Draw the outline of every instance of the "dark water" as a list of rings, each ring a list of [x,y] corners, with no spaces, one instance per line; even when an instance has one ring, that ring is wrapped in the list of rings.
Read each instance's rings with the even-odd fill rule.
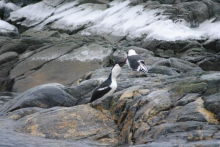
[[[35,137],[27,134],[24,134],[16,132],[13,131],[13,124],[17,122],[14,121],[3,117],[0,117],[0,147],[102,147],[107,145],[100,144],[95,142],[87,141],[71,141],[59,140],[47,139],[39,137]],[[17,95],[19,94],[15,93],[0,92],[0,107],[5,103],[13,98]]]

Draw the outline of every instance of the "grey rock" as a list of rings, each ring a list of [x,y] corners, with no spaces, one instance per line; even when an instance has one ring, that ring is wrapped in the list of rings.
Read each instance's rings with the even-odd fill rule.
[[[165,66],[154,66],[149,68],[149,73],[156,73],[158,74],[171,75],[169,76],[174,75],[178,75],[179,73],[179,71],[175,69],[170,68]]]
[[[214,113],[215,115],[216,113],[216,118],[219,119],[220,119],[219,109],[220,99],[220,93],[216,93],[216,94],[211,95],[203,98],[205,102],[204,104],[206,109]]]
[[[0,49],[4,43],[11,41],[11,38],[2,36],[0,38]]]
[[[35,87],[19,95],[10,101],[8,102],[0,108],[0,115],[5,115],[6,113],[14,111],[22,108],[35,107],[45,108],[49,108],[57,106],[63,106],[68,107],[76,105],[77,99],[76,99],[66,92],[65,93],[65,88],[63,85],[54,83],[55,84],[48,84]]]
[[[18,54],[14,52],[6,52],[8,53],[1,54],[0,57],[0,82],[1,80],[0,85],[0,91],[9,90],[10,90],[12,85],[13,85],[13,81],[7,79],[8,76],[11,69],[15,64],[16,63],[18,62]]]
[[[12,3],[8,3],[5,5],[4,12],[4,19],[6,19],[11,15],[9,14],[13,11],[17,11],[16,10],[20,9],[20,7]]]
[[[25,52],[27,49],[37,45],[39,47],[40,44],[41,46],[45,43],[47,43],[51,42],[51,41],[47,39],[35,38],[23,38],[21,39],[15,39],[11,41],[4,43],[0,50],[0,54],[11,51],[14,51],[20,54]]]
[[[197,65],[203,69],[203,70],[208,71],[219,71],[220,69],[219,67],[220,63],[220,55],[219,57],[214,55],[214,57],[213,55],[211,59],[209,55],[209,57],[205,57],[203,60],[198,62]]]
[[[44,110],[44,108],[36,107],[29,107],[27,108],[21,108],[14,111],[10,112],[6,114],[5,113],[5,117],[15,120],[17,120],[29,115],[33,114],[40,111]]]
[[[4,1],[0,1],[0,18],[3,18],[4,17],[4,13],[5,3]]]
[[[18,54],[15,52],[6,52],[8,53],[1,54],[0,57],[0,65],[1,65],[14,59],[18,57]]]
[[[195,93],[193,94],[194,93],[190,94],[190,93],[186,95],[178,101],[176,105],[181,106],[183,106],[187,104],[196,100],[200,95]]]
[[[41,1],[43,0],[6,0],[4,1],[8,3],[9,2],[10,2],[22,7],[26,6],[27,5],[36,3]]]
[[[22,36],[25,37],[33,37],[40,38],[38,37],[42,38],[55,37],[60,38],[61,36],[59,32],[57,31],[35,31],[30,29],[22,33]]]
[[[155,66],[166,66],[172,68],[173,68],[178,72],[184,72],[182,73],[191,72],[197,72],[202,71],[202,69],[194,64],[180,59],[175,58],[171,58],[169,59],[165,59],[155,63],[155,64],[152,65]]]
[[[0,36],[8,37],[13,38],[19,38],[20,36],[18,32],[17,26],[16,28],[15,26],[8,23],[2,20],[0,20],[1,25],[0,26]]]
[[[16,78],[15,83],[13,87],[13,91],[24,91],[32,87],[39,85],[53,82],[57,82],[61,83],[65,85],[71,85],[86,73],[92,70],[105,66],[109,64],[109,58],[112,53],[111,48],[107,47],[97,44],[91,44],[80,47],[80,43],[76,44],[71,42],[67,43],[63,43],[49,48],[38,53],[33,55],[17,65],[11,72],[10,77],[12,79]],[[50,53],[53,52],[53,54]]]
[[[33,114],[19,120],[17,124],[14,129],[19,132],[28,133],[32,132],[36,125],[38,126],[36,131],[31,135],[38,136],[52,139],[73,140],[77,140],[84,139],[97,141],[101,143],[105,143],[107,145],[114,145],[118,143],[117,137],[118,133],[118,129],[117,126],[113,120],[109,118],[100,111],[97,110],[86,105],[81,105],[75,107],[65,108],[57,107],[53,108]],[[40,121],[41,118],[45,121]]]

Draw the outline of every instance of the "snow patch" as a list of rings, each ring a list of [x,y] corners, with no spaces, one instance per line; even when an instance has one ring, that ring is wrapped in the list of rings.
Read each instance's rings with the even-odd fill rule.
[[[11,32],[17,32],[17,28],[14,26],[10,24],[9,23],[2,20],[0,20],[0,32],[4,33]]]
[[[33,26],[37,24],[38,24],[43,21],[51,15],[55,10],[56,9],[52,7],[47,5],[43,2],[39,2],[39,3],[34,4],[23,7],[23,8],[16,11],[11,12],[10,17],[11,20],[14,21],[18,19],[27,18],[29,19],[27,20],[21,23],[25,23],[29,26]]]
[[[14,11],[19,9],[22,8],[12,3],[7,3],[5,6],[5,7]]]
[[[55,7],[49,6],[43,1],[36,4],[30,5],[18,10],[11,13],[10,20],[16,20],[20,19],[24,17],[27,18],[23,23],[30,26],[37,26],[33,29],[38,30],[44,29],[45,25],[51,24],[51,28],[54,29],[64,30],[68,31],[84,29],[81,33],[83,35],[97,34],[100,35],[105,34],[110,35],[121,36],[125,36],[132,39],[140,38],[143,39],[154,39],[170,41],[181,40],[195,39],[199,40],[204,39],[220,39],[220,22],[213,22],[213,19],[202,22],[198,28],[190,28],[190,24],[183,20],[174,21],[169,19],[167,15],[163,15],[163,10],[158,9],[150,10],[152,9],[147,9],[142,5],[130,6],[128,1],[120,2],[122,1],[114,1],[109,4],[110,7],[106,9],[104,5],[88,3],[79,5],[78,6],[79,0],[76,1],[64,3]]]

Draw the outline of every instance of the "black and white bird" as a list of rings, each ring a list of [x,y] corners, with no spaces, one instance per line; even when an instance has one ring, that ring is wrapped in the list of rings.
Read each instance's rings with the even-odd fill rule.
[[[121,72],[121,68],[125,63],[125,61],[117,63],[116,63],[113,67],[109,76],[108,79],[103,82],[99,87],[94,90],[91,98],[90,102],[92,102],[104,96],[108,96],[114,93],[117,87],[117,83],[116,79],[117,77]]]
[[[141,71],[145,73],[149,72],[148,71],[148,70],[145,64],[143,59],[134,51],[136,50],[130,49],[128,52],[128,54],[126,62],[130,69],[133,69],[135,71]]]

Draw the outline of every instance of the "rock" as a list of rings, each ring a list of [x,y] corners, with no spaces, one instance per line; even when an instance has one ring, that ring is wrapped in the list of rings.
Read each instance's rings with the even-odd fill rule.
[[[11,71],[10,78],[15,79],[15,83],[13,87],[13,91],[24,91],[32,87],[42,84],[57,82],[61,83],[65,85],[71,85],[86,73],[92,70],[99,68],[103,66],[109,65],[109,58],[112,53],[111,47],[106,46],[98,44],[93,44],[93,43],[79,47],[83,44],[81,42],[77,42],[77,44],[73,42],[65,42],[48,48],[41,51],[37,53],[16,65],[14,69]]]
[[[98,141],[107,145],[125,144],[142,146],[144,144],[148,146],[154,145],[163,146],[159,143],[168,142],[167,146],[172,145],[191,145],[192,143],[199,144],[205,143],[210,144],[209,139],[215,144],[218,137],[218,126],[219,122],[217,104],[219,89],[220,77],[218,72],[203,72],[181,73],[171,76],[152,73],[148,73],[148,77],[129,77],[129,70],[126,66],[122,68],[121,75],[117,78],[118,84],[117,90],[113,95],[99,99],[90,104],[83,105],[89,101],[93,90],[100,82],[106,78],[111,68],[102,68],[86,74],[85,76],[71,87],[54,86],[64,93],[74,98],[76,103],[81,105],[65,108],[57,107],[51,108],[39,106],[35,103],[26,107],[20,107],[12,104],[20,102],[16,98],[10,102],[1,107],[1,114],[6,118],[14,119],[13,127],[15,131],[48,138],[55,139],[81,140],[82,139]],[[32,91],[29,95],[29,99],[33,97],[37,100],[41,98]],[[49,91],[48,96],[52,94],[58,95]],[[67,124],[74,124],[74,126],[64,125]],[[59,102],[55,105],[59,106]],[[93,126],[93,130],[89,128]]]
[[[219,40],[210,40],[212,41],[207,41],[203,43],[203,44],[205,48],[213,51],[217,53],[220,52],[220,48],[219,43],[220,45],[219,41],[220,42]]]
[[[20,9],[20,7],[12,3],[8,3],[5,5],[4,12],[4,19],[7,19],[10,15],[10,13],[19,9]]]
[[[118,133],[118,128],[114,121],[105,115],[100,111],[85,105],[75,106],[77,107],[64,108],[58,107],[35,113],[19,120],[18,121],[14,129],[19,132],[28,133],[32,135],[37,136],[53,139],[78,140],[82,139],[93,140],[103,143],[107,145],[114,145],[118,143],[117,137]],[[44,120],[43,122],[39,119]]]
[[[29,46],[25,43],[22,43],[20,39],[16,39],[14,40],[4,44],[1,48],[0,51],[1,54],[4,53],[12,51],[14,51],[18,53],[23,53],[28,47]]]
[[[13,84],[13,81],[8,80],[7,78],[11,69],[18,60],[18,54],[14,52],[6,52],[8,53],[1,54],[0,57],[0,91],[9,90],[10,90]]]
[[[59,32],[57,31],[40,31],[28,30],[22,33],[23,38],[24,37],[34,37],[38,38],[38,37],[42,38],[55,37],[60,38],[61,36]]]
[[[217,93],[209,96],[207,96],[203,98],[205,102],[204,104],[206,109],[214,113],[215,114],[217,119],[219,120],[220,118],[219,108],[220,100],[220,93]]]
[[[169,59],[165,59],[155,63],[155,64],[152,65],[155,66],[166,66],[172,68],[177,72],[184,72],[182,73],[191,72],[201,72],[202,70],[202,69],[194,64],[191,63],[186,61],[175,58],[171,58]]]
[[[65,91],[65,87],[63,85],[59,84],[47,84],[45,85],[40,85],[42,86],[35,87],[19,95],[4,105],[0,108],[0,115],[5,115],[6,113],[14,111],[22,108],[35,107],[45,108],[49,108],[57,106],[61,106],[68,107],[76,105],[77,99],[73,97]]]
[[[14,38],[19,37],[18,30],[16,27],[2,20],[0,20],[0,36],[13,37]]]
[[[208,71],[220,71],[219,64],[220,66],[220,56],[212,56],[214,57],[209,58],[211,57],[208,58],[208,57],[197,63],[197,65],[203,69],[203,70]]]
[[[174,69],[174,70],[171,68],[164,66],[152,66],[154,67],[150,67],[148,72],[151,73],[155,73],[160,74],[171,75],[169,76],[174,75],[178,75],[179,73],[179,71],[178,71]]]
[[[213,114],[208,111],[205,109],[203,103],[205,102],[202,99],[197,97],[197,99],[195,101],[185,105],[185,106],[175,108],[174,110],[170,112],[166,119],[170,122],[177,122],[194,121],[203,122],[207,122],[215,124],[218,124],[218,120],[215,119]],[[175,118],[175,120],[172,119]]]
[[[1,48],[3,44],[12,40],[12,39],[8,37],[0,36],[0,48]]]
[[[39,47],[42,46],[44,45],[42,44],[50,43],[51,41],[47,39],[35,38],[24,38],[20,39],[15,39],[11,41],[7,42],[4,44],[3,45],[0,50],[0,54],[11,51],[14,51],[18,53],[19,54],[24,53],[27,49],[32,48],[35,46]]]
[[[15,120],[17,120],[29,115],[33,114],[40,111],[44,110],[44,108],[36,107],[29,107],[27,108],[21,108],[14,111],[8,113],[5,117]]]
[[[26,6],[27,5],[36,3],[41,1],[43,0],[18,0],[20,1],[16,0],[5,0],[6,3],[10,2],[22,7]]]
[[[187,104],[196,100],[200,95],[195,93],[190,93],[186,95],[178,101],[176,105],[179,106],[183,106]]]
[[[2,19],[4,17],[4,13],[5,3],[4,1],[0,1],[0,18]]]
[[[198,22],[199,23],[200,23],[208,19],[209,18],[209,14],[207,5],[203,4],[205,3],[199,2],[187,2],[183,3],[177,4],[177,7],[180,12],[184,17],[185,14],[185,20],[189,19],[191,22],[191,27],[198,27],[196,23]],[[193,21],[198,21],[194,24],[193,25]]]
[[[1,54],[0,57],[0,65],[1,65],[14,59],[18,57],[18,54],[15,52],[6,52],[8,53]]]
[[[13,122],[10,120],[5,120],[7,121],[2,121],[0,122],[2,127],[1,126],[0,137],[2,140],[0,143],[1,146],[39,146],[43,146],[48,147],[53,146],[53,147],[62,145],[63,146],[74,146],[78,147],[82,146],[87,147],[102,147],[107,145],[105,144],[99,143],[92,141],[78,141],[62,140],[48,139],[40,137],[32,136],[29,134],[20,133],[8,130],[9,129],[5,129],[8,128],[12,127]]]
[[[14,52],[6,52],[8,53],[1,54],[0,57],[0,70],[1,68],[0,72],[1,70],[0,74],[0,78],[6,78],[8,76],[9,72],[13,66],[18,60],[18,54]]]
[[[220,74],[218,73],[212,73],[208,74],[203,74],[200,78],[201,80],[206,82],[207,84],[208,82],[208,90],[203,94],[208,95],[214,94],[219,92],[220,91],[219,87],[220,85],[219,81],[220,83]]]
[[[175,79],[173,75],[171,79],[164,78],[160,78],[160,81],[158,85],[151,81],[148,86],[143,79],[139,81],[134,79],[133,78],[130,84],[141,85],[141,86],[126,88],[122,91],[117,92],[109,97],[103,98],[92,103],[93,107],[100,110],[110,110],[113,118],[116,120],[120,130],[120,137],[123,143],[127,143],[131,144],[135,142],[135,144],[140,144],[152,142],[156,143],[160,140],[159,142],[167,140],[173,140],[175,142],[175,138],[179,138],[180,142],[184,144],[189,141],[200,141],[199,136],[205,136],[200,139],[202,140],[206,140],[212,137],[217,126],[215,125],[219,123],[214,114],[206,108],[206,102],[200,96],[208,91],[207,87],[210,87],[215,80],[216,83],[220,77],[217,75],[207,74],[202,77],[200,82],[192,77],[190,79],[179,78],[185,82],[178,83]],[[165,81],[167,81],[166,88],[170,83],[171,90],[167,91],[166,89],[162,88]],[[174,81],[176,81],[176,86],[172,86]],[[157,90],[155,92],[154,89],[159,86]],[[118,83],[123,83],[123,80]],[[185,126],[182,128],[179,126]]]

